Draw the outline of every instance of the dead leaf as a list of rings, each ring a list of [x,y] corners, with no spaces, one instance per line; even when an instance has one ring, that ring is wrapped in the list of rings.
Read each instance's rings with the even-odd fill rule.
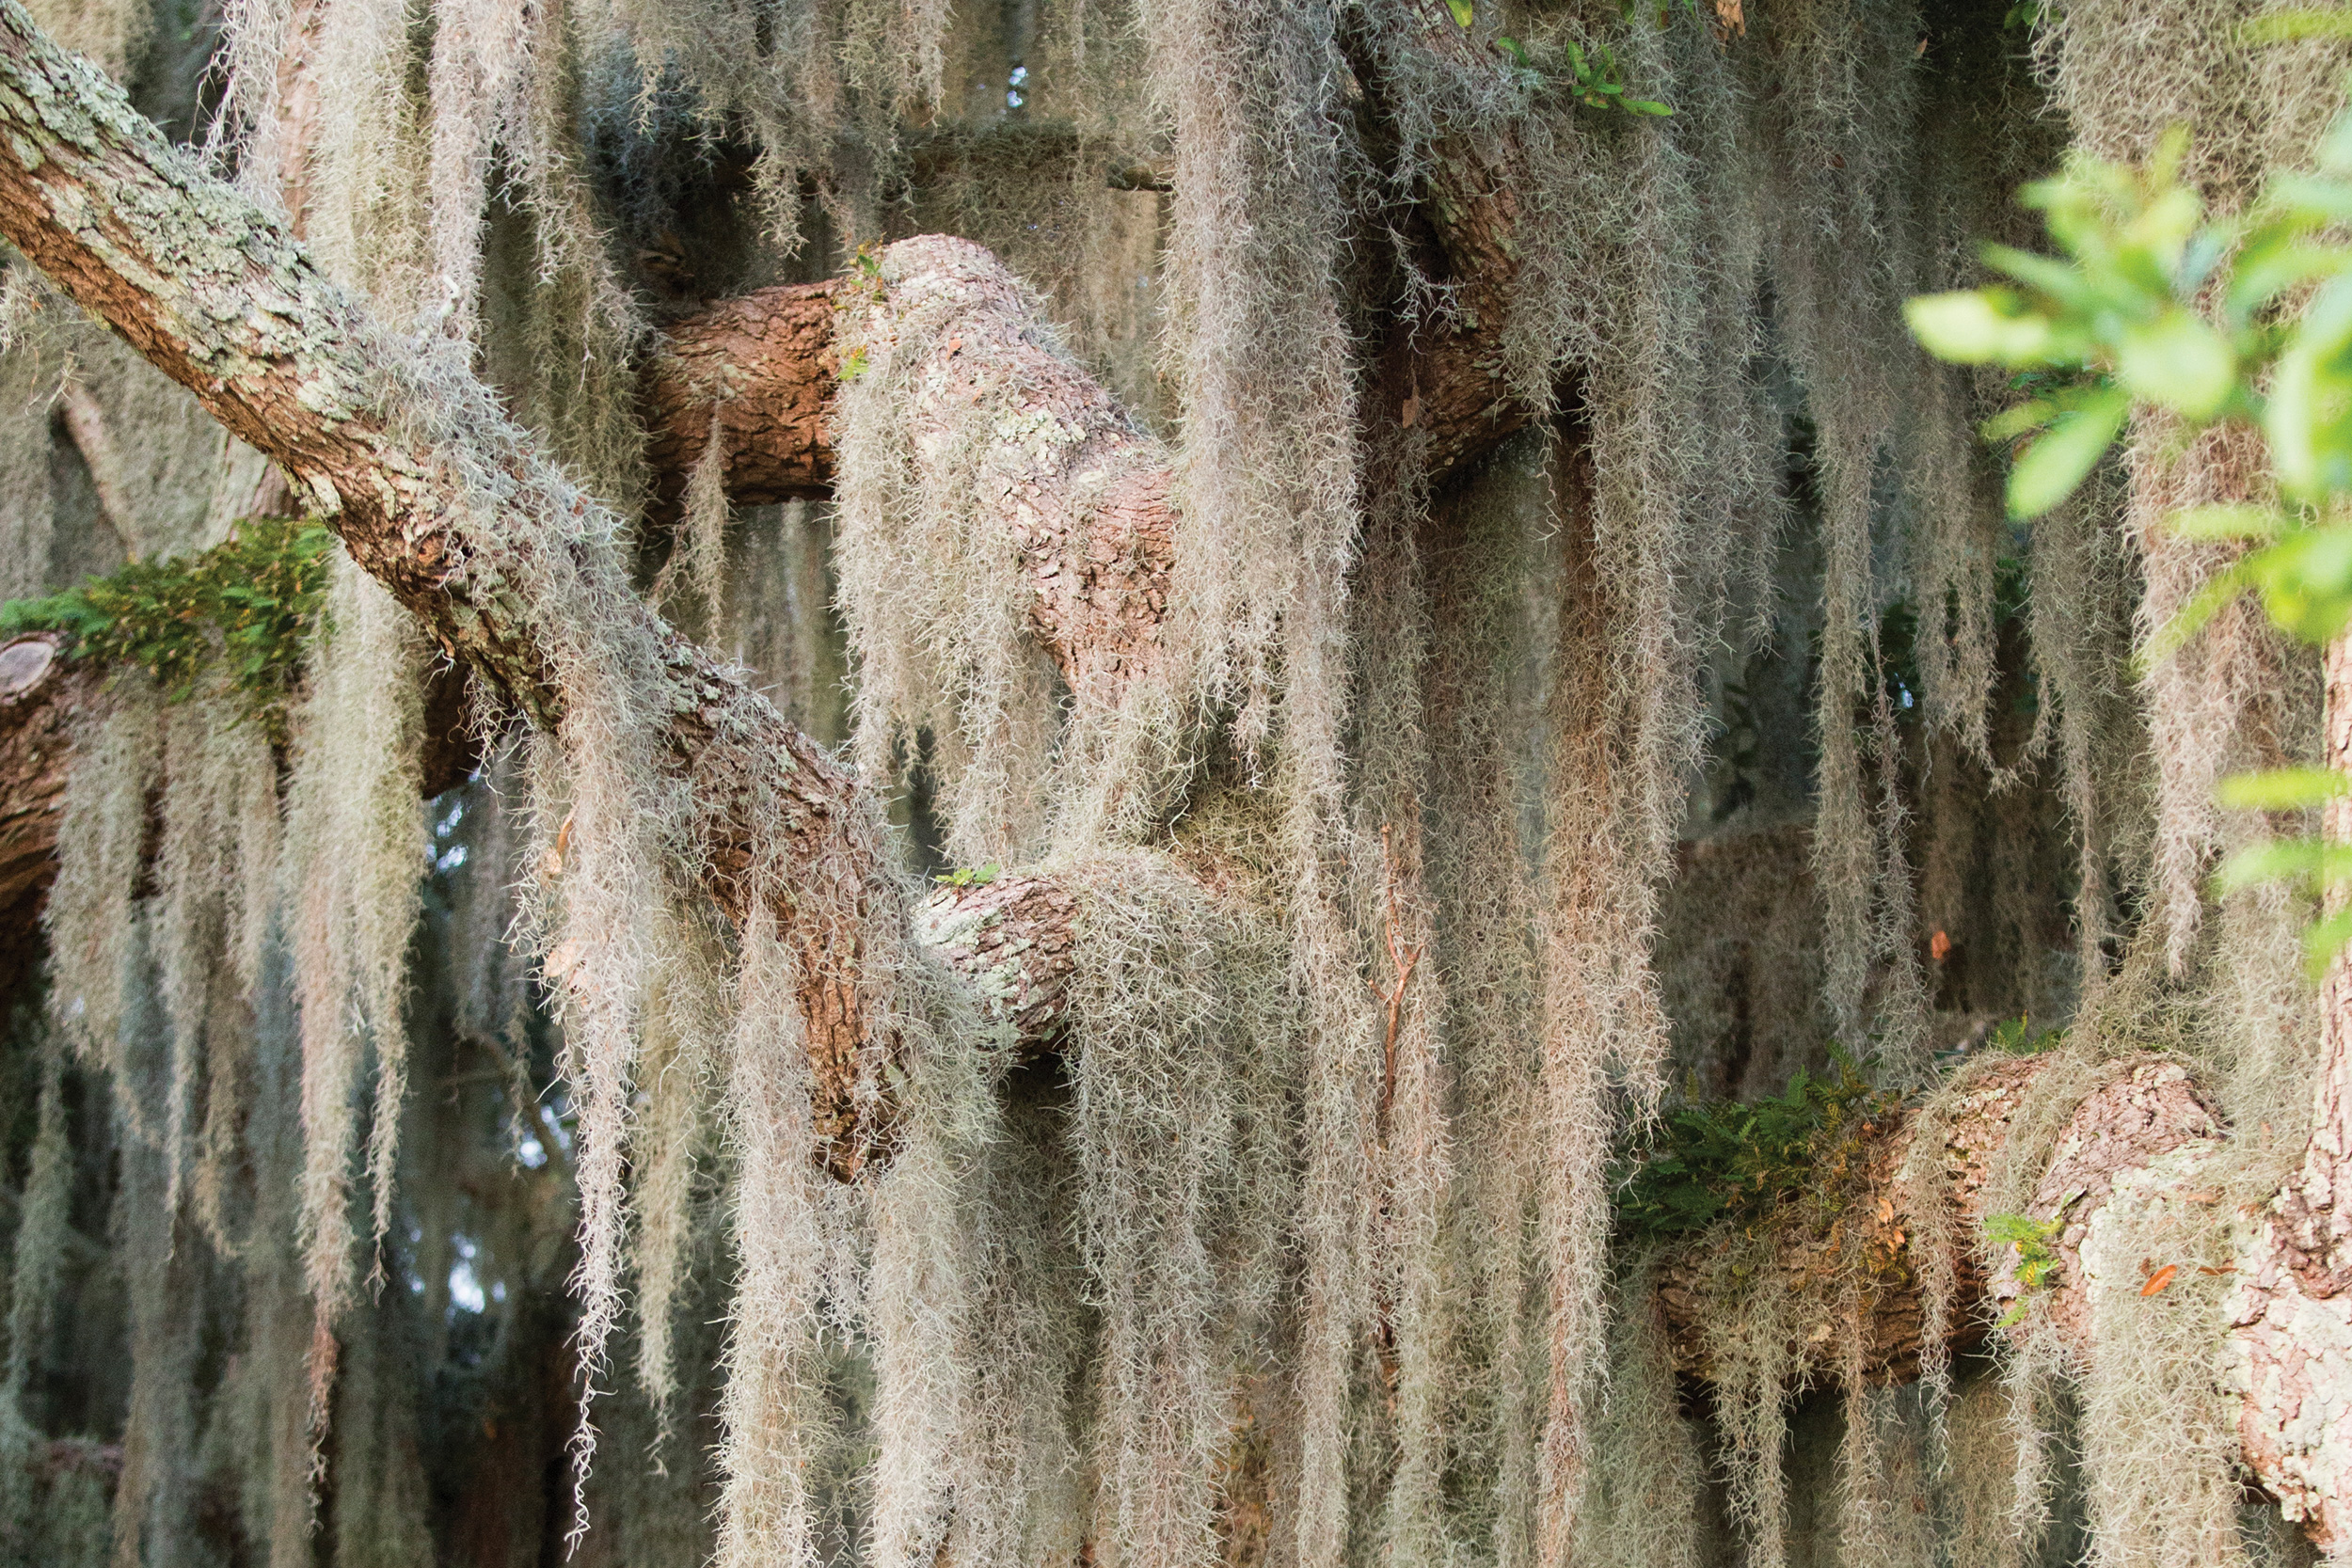
[[[1941,964],[1948,958],[1956,945],[1946,930],[1938,929],[1932,934],[1930,943],[1930,954],[1932,961]]]
[[[2233,1263],[2218,1266],[2200,1266],[2198,1271],[2201,1275],[2211,1277],[2222,1276],[2235,1272]]]
[[[1877,1218],[1882,1225],[1892,1222],[1894,1215],[1894,1210],[1890,1200],[1884,1196],[1881,1196],[1878,1203]]]
[[[564,868],[573,824],[572,816],[567,814],[558,830],[554,844],[541,858],[538,868],[542,880],[551,881],[561,877]]]
[[[1724,38],[1743,37],[1745,32],[1743,0],[1714,0],[1715,20],[1721,34]]]
[[[2173,1282],[2180,1267],[2176,1264],[2168,1264],[2152,1275],[2142,1288],[2140,1293],[2143,1298],[2152,1297],[2162,1292]]]
[[[1403,400],[1400,410],[1400,423],[1403,428],[1409,428],[1414,425],[1418,418],[1419,403],[1417,395],[1408,395]]]

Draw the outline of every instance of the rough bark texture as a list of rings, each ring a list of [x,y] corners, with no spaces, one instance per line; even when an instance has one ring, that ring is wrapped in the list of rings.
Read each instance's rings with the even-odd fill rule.
[[[1862,1336],[1864,1373],[1874,1381],[1917,1376],[1928,1324],[1919,1248],[1941,1244],[1955,1286],[1947,1322],[1954,1348],[1982,1341],[1997,1313],[2018,1295],[2012,1266],[1986,1275],[1975,1243],[1982,1232],[1984,1186],[2027,1094],[2049,1063],[2022,1057],[1995,1062],[1982,1071],[1942,1126],[1944,1142],[1930,1165],[1935,1190],[1916,1191],[1899,1178],[1922,1124],[1914,1112],[1887,1118],[1867,1130],[1847,1169],[1822,1173],[1838,1210],[1828,1225],[1791,1224],[1776,1237],[1776,1269],[1790,1298],[1802,1304],[1794,1343],[1815,1375],[1837,1376],[1850,1335]],[[2184,1067],[2165,1059],[2117,1062],[2074,1111],[2030,1211],[2039,1218],[2062,1212],[2068,1226],[2058,1244],[2063,1266],[2049,1292],[2061,1331],[2079,1338],[2087,1307],[2079,1252],[2119,1174],[2219,1130],[2212,1110]],[[1692,1259],[1667,1267],[1659,1287],[1678,1370],[1705,1376],[1703,1263]],[[1845,1280],[1856,1257],[1862,1264],[1864,1311],[1858,1323],[1847,1315]]]
[[[949,461],[974,472],[976,499],[1017,542],[1031,589],[1027,623],[1081,703],[1114,707],[1130,676],[1158,664],[1174,533],[1169,496],[1173,471],[1168,449],[1136,427],[1105,389],[1059,353],[1042,325],[1039,303],[988,250],[962,239],[928,235],[889,246],[879,282],[845,284],[841,301],[864,339],[898,335],[900,323],[918,311],[930,329],[923,361],[897,367],[913,390],[905,416],[918,434],[911,446],[916,469]],[[980,451],[948,435],[973,429],[976,412],[988,425]],[[1004,388],[1018,388],[1017,408],[989,407]]]
[[[739,506],[823,495],[831,486],[834,464],[827,416],[839,368],[833,345],[838,282],[772,287],[713,306],[669,327],[644,375],[642,404],[658,519],[675,517],[691,470],[703,454],[715,410],[728,495]]]
[[[2136,1063],[2107,1078],[2080,1103],[2057,1144],[2028,1210],[2035,1218],[2058,1220],[2064,1227],[2052,1245],[2061,1261],[2060,1287],[2052,1293],[2051,1317],[2060,1334],[2077,1348],[2088,1343],[2090,1301],[2084,1289],[2083,1248],[2122,1176],[2146,1169],[2159,1158],[2196,1141],[2221,1138],[2222,1123],[2184,1068],[2170,1061]],[[2012,1300],[2018,1291],[2012,1271],[2005,1270],[1994,1288],[1999,1300]],[[2218,1193],[2190,1195],[2199,1200],[2218,1201]]]
[[[0,997],[15,991],[38,948],[38,909],[54,876],[57,829],[74,729],[98,696],[100,673],[59,656],[55,638],[31,635],[0,645],[0,776],[8,784],[0,793]]]
[[[2312,1132],[2301,1175],[2280,1194],[2256,1226],[2226,1303],[2232,1327],[2227,1385],[2242,1396],[2240,1433],[2249,1465],[2290,1517],[2304,1520],[2315,1543],[2331,1555],[2352,1546],[2352,965],[2340,956],[2328,970],[2321,990],[2323,1064]],[[2352,639],[2332,643],[2326,655],[2325,760],[2337,771],[2352,771]],[[2352,842],[2352,800],[2338,799],[2327,806],[2326,832],[2338,842]]]
[[[1066,1022],[1069,983],[1074,969],[1076,895],[1068,885],[1051,877],[1007,875],[978,885],[942,887],[922,910],[922,935],[968,980],[985,1021],[1006,1046],[1030,1053],[1057,1045]]]

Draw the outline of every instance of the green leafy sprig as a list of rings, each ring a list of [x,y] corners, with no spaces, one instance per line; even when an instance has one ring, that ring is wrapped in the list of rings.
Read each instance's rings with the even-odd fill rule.
[[[1625,85],[1623,71],[1613,50],[1604,43],[1597,43],[1590,55],[1571,40],[1565,47],[1566,77],[1573,98],[1589,108],[1619,110],[1634,116],[1657,117],[1671,116],[1674,110],[1662,102],[1631,96]]]

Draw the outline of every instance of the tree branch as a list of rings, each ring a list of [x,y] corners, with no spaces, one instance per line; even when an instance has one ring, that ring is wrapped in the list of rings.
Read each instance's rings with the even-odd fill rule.
[[[18,639],[0,646],[0,777],[8,785],[0,794],[0,992],[12,991],[27,972],[38,940],[38,908],[54,876],[56,837],[74,730],[98,695],[101,673],[60,656],[55,638],[44,635]]]
[[[2301,1173],[2278,1195],[2240,1260],[2225,1307],[2232,1324],[2228,1385],[2242,1397],[2239,1429],[2249,1464],[2289,1517],[2304,1519],[2316,1544],[2333,1557],[2352,1545],[2352,1403],[2344,1396],[2346,1368],[2352,1368],[2352,961],[2339,954],[2323,981],[2320,997],[2322,1061],[2312,1130]],[[2326,764],[2339,773],[2352,773],[2352,639],[2340,639],[2326,650],[2324,750]],[[2339,797],[2325,808],[2326,833],[2338,843],[2352,842],[2352,801]],[[2341,906],[2344,889],[2330,890],[2331,906]]]
[[[1909,1110],[1870,1128],[1850,1169],[1822,1173],[1815,1198],[1827,1198],[1836,1217],[1823,1226],[1810,1202],[1772,1235],[1775,1286],[1795,1305],[1790,1349],[1812,1376],[1840,1376],[1851,1338],[1860,1338],[1863,1373],[1872,1381],[1905,1381],[1918,1375],[1929,1323],[1921,1275],[1940,1265],[1953,1281],[1947,1333],[1954,1349],[1980,1342],[2020,1292],[2013,1263],[1988,1275],[1979,1261],[1986,1182],[2008,1143],[2014,1118],[2053,1062],[2048,1058],[2000,1059],[1987,1066],[1936,1130],[1943,1145],[1912,1168],[1932,1190],[1917,1191],[1903,1178],[1916,1140],[1928,1129]],[[2078,1349],[2086,1345],[2089,1286],[2080,1264],[2081,1247],[2121,1176],[2194,1141],[2220,1136],[2218,1117],[2185,1069],[2165,1058],[2122,1058],[2109,1066],[2070,1115],[2028,1212],[2065,1222],[2056,1246],[2062,1266],[2048,1290],[2051,1315],[2060,1334]],[[1687,1374],[1708,1376],[1707,1259],[1682,1257],[1663,1269],[1659,1287],[1677,1366]],[[1847,1285],[1860,1262],[1860,1317],[1851,1317]]]

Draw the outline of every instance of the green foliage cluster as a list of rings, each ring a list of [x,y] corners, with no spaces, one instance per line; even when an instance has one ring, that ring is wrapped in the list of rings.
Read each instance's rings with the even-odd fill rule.
[[[323,606],[333,534],[324,525],[304,519],[265,517],[242,520],[226,542],[197,555],[156,562],[135,562],[51,596],[0,604],[0,634],[59,632],[74,656],[142,669],[174,703],[191,697],[209,672],[219,670],[250,716],[283,739],[287,701],[299,676],[304,652]]]
[[[1843,1204],[1843,1184],[1871,1124],[1898,1106],[1899,1098],[1873,1087],[1857,1063],[1839,1054],[1831,1076],[1816,1078],[1800,1070],[1782,1096],[1751,1103],[1689,1101],[1665,1112],[1656,1126],[1629,1152],[1619,1172],[1617,1219],[1622,1235],[1639,1242],[1701,1231],[1727,1220],[1752,1232],[1782,1217],[1786,1208],[1801,1199],[1820,1205],[1817,1219],[1829,1219]]]
[[[845,287],[834,302],[836,310],[849,309],[853,305],[877,306],[887,297],[887,286],[882,275],[879,245],[869,241],[854,251],[843,278]],[[862,342],[852,348],[836,368],[836,379],[844,384],[857,380],[868,368],[868,353]]]
[[[2050,1286],[2062,1261],[2053,1247],[2064,1226],[2060,1220],[2041,1221],[2025,1214],[2005,1212],[1987,1215],[1983,1223],[1986,1235],[1994,1243],[2015,1246],[2018,1256],[2016,1274],[2021,1294],[2016,1302],[2000,1320],[2000,1326],[2008,1327],[2022,1320],[2029,1306],[2031,1295]]]
[[[1622,67],[1613,49],[1604,43],[1596,44],[1589,53],[1576,42],[1567,42],[1559,56],[1539,61],[1521,42],[1509,37],[1497,37],[1493,46],[1509,58],[1521,72],[1545,85],[1559,83],[1576,102],[1589,108],[1619,111],[1638,117],[1670,117],[1675,111],[1663,102],[1633,96],[1626,87]],[[1447,0],[1458,23],[1470,26],[1472,8],[1467,0]]]
[[[1990,1031],[1982,1049],[2015,1056],[2030,1056],[2044,1053],[2064,1042],[2065,1031],[2049,1029],[2036,1030],[2028,1014],[2000,1022]]]
[[[2312,174],[2281,173],[2245,215],[2208,220],[2199,195],[2179,177],[2189,133],[2176,127],[2143,167],[2076,159],[2059,177],[2026,186],[2020,199],[2042,212],[2061,257],[1987,245],[1984,261],[2010,283],[1913,299],[1906,309],[1913,331],[1931,352],[1950,360],[2011,368],[2032,395],[1986,427],[1990,439],[2027,441],[2015,455],[2007,491],[2010,514],[2029,519],[2066,500],[2111,449],[2135,407],[2169,411],[2187,433],[2224,423],[2253,428],[2267,445],[2278,503],[2203,506],[2174,515],[2169,526],[2189,538],[2247,541],[2254,545],[2152,640],[2144,659],[2164,660],[2239,595],[2254,594],[2278,627],[2307,643],[2328,643],[2352,626],[2352,245],[2340,238],[2352,213],[2352,114],[2323,137]],[[2352,847],[2302,837],[2273,840],[2233,856],[2217,876],[2224,892],[2263,880],[2289,880],[2318,888],[2352,881]],[[2221,790],[2224,802],[2246,809],[2302,810],[2346,792],[2352,782],[2327,768],[2295,768],[2233,779]],[[2306,940],[2316,970],[2352,938],[2352,908],[2314,924]],[[2352,28],[2344,16],[2270,18],[2276,36]]]

